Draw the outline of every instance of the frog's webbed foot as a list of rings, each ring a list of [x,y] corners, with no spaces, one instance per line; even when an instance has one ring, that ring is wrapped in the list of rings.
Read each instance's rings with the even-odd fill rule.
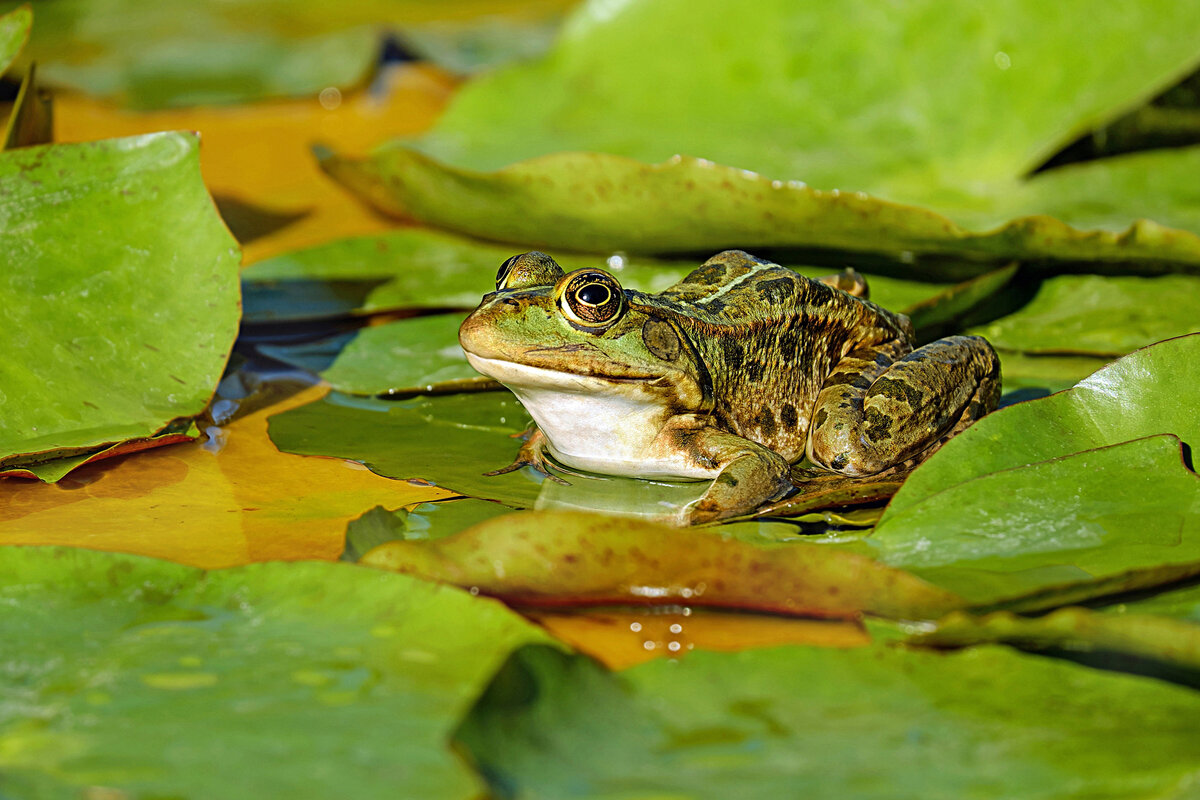
[[[730,433],[709,428],[695,432],[692,443],[700,457],[724,466],[703,495],[686,507],[683,516],[687,523],[694,525],[747,514],[764,504],[778,499],[794,488],[790,478],[790,465],[782,456],[760,445]]]
[[[538,429],[534,427],[521,447],[514,461],[506,467],[484,473],[485,476],[494,476],[510,473],[529,466],[546,475],[548,479],[563,485],[570,483],[551,472],[546,454],[546,440],[544,434]]]

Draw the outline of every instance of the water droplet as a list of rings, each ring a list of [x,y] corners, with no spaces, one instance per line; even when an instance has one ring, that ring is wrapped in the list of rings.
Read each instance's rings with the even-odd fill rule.
[[[342,95],[339,89],[335,87],[327,87],[320,92],[318,96],[318,100],[321,106],[327,110],[333,110],[339,107],[342,101]]]
[[[673,641],[667,644],[667,649],[672,652],[678,652],[681,648],[681,643]]]
[[[674,623],[669,626],[669,631],[674,634],[678,634],[682,632],[682,626],[678,623]]]
[[[997,51],[993,58],[995,64],[1001,71],[1011,68],[1011,58],[1005,51]]]
[[[653,641],[648,640],[643,643],[644,649],[649,650],[654,650],[657,644]]]
[[[641,623],[637,622],[632,622],[629,627],[631,631],[635,632],[639,632],[643,629]]]

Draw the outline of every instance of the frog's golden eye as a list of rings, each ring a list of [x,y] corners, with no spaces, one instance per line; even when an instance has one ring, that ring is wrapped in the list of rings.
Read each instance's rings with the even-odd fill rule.
[[[501,264],[496,276],[496,287],[497,291],[555,285],[557,281],[563,277],[563,269],[549,256],[541,252],[533,251],[511,257]]]
[[[592,328],[607,326],[615,321],[624,310],[624,294],[618,281],[606,272],[590,269],[584,269],[569,274],[561,280],[556,288],[558,304],[567,320],[578,326]]]

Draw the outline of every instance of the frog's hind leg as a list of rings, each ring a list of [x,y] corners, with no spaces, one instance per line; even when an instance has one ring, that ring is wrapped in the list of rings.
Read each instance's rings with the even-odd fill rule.
[[[897,358],[904,345],[895,342],[854,351],[839,363],[818,394],[807,450],[808,457],[819,465],[852,476],[874,475],[908,460],[924,458],[947,439],[996,407],[1000,392],[999,361],[990,345],[981,337],[958,336],[941,339]]]

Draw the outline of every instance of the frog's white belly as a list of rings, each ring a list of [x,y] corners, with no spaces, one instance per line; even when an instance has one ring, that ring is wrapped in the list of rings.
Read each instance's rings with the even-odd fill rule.
[[[475,369],[503,383],[513,391],[547,438],[549,451],[565,465],[592,472],[639,477],[702,480],[714,478],[720,470],[698,467],[682,454],[664,446],[656,439],[671,415],[650,390],[638,382],[614,383],[604,379],[545,369],[467,354],[468,360]]]

